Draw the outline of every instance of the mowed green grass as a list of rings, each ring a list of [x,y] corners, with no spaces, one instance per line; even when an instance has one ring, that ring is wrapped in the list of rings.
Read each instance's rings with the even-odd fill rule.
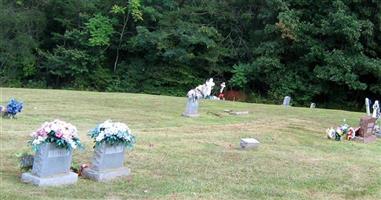
[[[107,93],[58,90],[17,89],[1,88],[1,104],[4,105],[12,96],[25,102],[25,108],[16,120],[1,119],[0,150],[1,161],[0,172],[0,199],[381,199],[381,140],[370,144],[346,141],[338,142],[326,139],[325,128],[340,125],[345,118],[351,126],[357,126],[362,113],[332,110],[301,108],[287,108],[277,105],[254,104],[223,101],[200,101],[200,118],[186,118],[181,116],[186,104],[186,98],[124,93]],[[71,123],[78,127],[80,137],[87,148],[83,151],[75,151],[73,158],[75,163],[90,163],[93,152],[93,143],[87,135],[88,130],[107,119],[111,119],[127,123],[137,138],[136,147],[125,155],[125,165],[132,170],[132,176],[105,183],[99,183],[80,178],[77,184],[69,186],[40,188],[21,182],[15,154],[19,152],[31,151],[27,143],[30,133],[39,127],[41,123],[57,118]],[[262,143],[258,150],[239,150],[239,142],[241,137],[254,137]],[[235,116],[224,114],[224,109],[245,110],[251,111],[249,115]]]

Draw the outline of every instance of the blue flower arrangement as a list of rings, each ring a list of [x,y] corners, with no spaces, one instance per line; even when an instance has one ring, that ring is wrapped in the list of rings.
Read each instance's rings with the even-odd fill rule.
[[[6,117],[13,118],[17,115],[16,114],[21,112],[23,108],[23,103],[19,101],[15,100],[17,99],[12,98],[8,103],[6,107],[6,109],[4,109],[4,116]]]

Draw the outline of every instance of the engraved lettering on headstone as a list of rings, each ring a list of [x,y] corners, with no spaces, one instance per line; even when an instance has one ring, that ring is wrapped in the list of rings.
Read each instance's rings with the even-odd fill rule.
[[[105,150],[105,154],[110,154],[119,153],[123,152],[124,148],[122,145],[117,145],[117,146],[110,148],[106,148]]]
[[[367,131],[368,134],[371,134],[373,130],[373,128],[368,128]]]
[[[369,123],[368,126],[368,128],[373,128],[374,127],[374,123]]]
[[[48,156],[49,158],[54,157],[63,157],[68,156],[70,152],[66,150],[51,150],[48,152]]]

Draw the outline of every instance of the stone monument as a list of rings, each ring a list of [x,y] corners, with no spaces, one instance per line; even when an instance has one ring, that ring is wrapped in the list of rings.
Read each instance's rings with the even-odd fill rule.
[[[82,174],[85,177],[93,180],[102,182],[107,181],[114,179],[118,177],[129,176],[130,174],[130,170],[124,166],[124,159],[125,147],[123,144],[113,145],[103,143],[95,147],[95,151],[91,166],[87,168],[83,169]]]
[[[284,99],[283,104],[283,106],[287,107],[290,106],[291,97],[290,96],[286,96]]]
[[[203,85],[200,85],[193,89],[187,92],[187,98],[188,96],[186,108],[184,114],[183,112],[183,116],[190,117],[195,117],[199,116],[198,112],[198,108],[199,104],[198,101],[199,99],[203,99],[209,97],[211,94],[212,89],[215,84],[213,81],[213,78],[209,78]]]
[[[371,115],[370,108],[370,101],[367,97],[365,100],[366,112],[369,117]]]
[[[378,99],[377,102],[376,100],[373,106],[373,112],[372,117],[379,121],[379,125],[376,125],[375,128],[375,135],[380,138],[381,136],[381,111],[379,103]]]
[[[376,137],[381,138],[381,121],[380,124],[375,126],[375,133]]]
[[[199,116],[198,111],[199,104],[198,100],[194,99],[189,99],[188,97],[188,99],[185,112],[184,111],[183,116],[190,117],[197,117]]]
[[[374,131],[375,127],[376,119],[369,116],[365,116],[360,118],[360,127],[358,131],[356,133],[356,140],[363,141],[361,142],[367,143],[371,142],[375,140],[376,140],[376,136],[374,135]]]
[[[380,118],[380,107],[379,102],[380,101],[376,100],[372,108],[373,108],[373,112],[372,117],[377,119]]]
[[[32,172],[23,173],[20,179],[24,182],[31,183],[35,185],[42,186],[54,186],[72,184],[76,183],[78,179],[78,175],[70,171],[70,169],[72,158],[72,151],[65,148],[58,148],[52,143],[43,143],[37,151],[34,157]]]
[[[316,108],[316,104],[315,103],[311,103],[310,107],[311,109]]]

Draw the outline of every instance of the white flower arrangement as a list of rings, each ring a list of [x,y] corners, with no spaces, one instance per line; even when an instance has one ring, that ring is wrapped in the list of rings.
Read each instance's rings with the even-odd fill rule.
[[[128,147],[132,148],[135,143],[135,138],[131,133],[131,131],[127,125],[123,123],[119,122],[113,122],[110,120],[106,120],[106,121],[100,124],[95,128],[90,131],[89,134],[94,140],[96,144],[96,146],[104,142],[111,145],[118,144],[122,143]]]

